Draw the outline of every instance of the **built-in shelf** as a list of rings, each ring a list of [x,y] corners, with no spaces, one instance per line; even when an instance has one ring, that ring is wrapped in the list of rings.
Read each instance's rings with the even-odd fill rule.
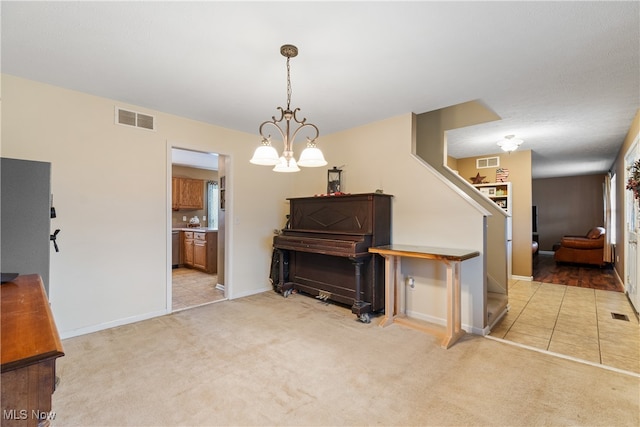
[[[511,182],[501,182],[497,183],[475,184],[473,185],[482,193],[507,212],[507,214],[511,215],[512,198],[511,186]]]

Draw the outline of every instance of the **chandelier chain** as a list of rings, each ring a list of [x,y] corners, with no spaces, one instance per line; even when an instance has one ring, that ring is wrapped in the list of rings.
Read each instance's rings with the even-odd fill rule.
[[[287,110],[290,110],[291,93],[292,93],[291,87],[290,74],[290,59],[288,56],[287,59],[286,63],[287,69]]]

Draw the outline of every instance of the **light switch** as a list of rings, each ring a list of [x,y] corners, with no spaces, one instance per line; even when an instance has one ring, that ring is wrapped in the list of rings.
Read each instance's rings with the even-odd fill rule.
[[[184,215],[182,218],[183,221],[186,221],[187,219],[186,215],[185,217]]]

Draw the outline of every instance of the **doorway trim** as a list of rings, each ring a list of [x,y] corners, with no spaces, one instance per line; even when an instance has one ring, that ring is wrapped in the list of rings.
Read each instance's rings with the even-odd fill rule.
[[[226,184],[226,197],[225,216],[231,217],[233,208],[231,162],[231,156],[216,150],[204,150],[201,148],[195,148],[186,144],[166,140],[166,180],[165,184],[166,194],[166,225],[165,229],[166,241],[166,282],[165,309],[166,313],[172,313],[173,286],[172,279],[172,208],[171,204],[172,180],[172,148],[187,150],[204,153],[216,153],[219,157],[219,163],[221,158],[224,159],[225,169],[224,169]],[[226,221],[224,229],[224,254],[223,258],[224,270],[224,299],[228,300],[232,294],[232,277],[230,267],[232,224]]]
[[[638,206],[638,202],[630,191],[624,191],[624,255],[625,259],[624,264],[623,281],[626,295],[631,303],[636,314],[640,311],[640,291],[638,288],[638,279],[640,279],[640,251],[638,251],[638,241],[640,226],[640,209]],[[638,135],[626,152],[624,158],[624,179],[622,185],[626,187],[626,183],[628,178],[628,166],[640,158],[640,135]]]

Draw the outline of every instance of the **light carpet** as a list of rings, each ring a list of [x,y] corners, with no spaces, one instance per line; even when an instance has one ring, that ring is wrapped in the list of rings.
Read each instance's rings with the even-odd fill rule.
[[[316,299],[295,294],[286,299],[272,291],[232,301],[226,301],[62,341],[66,355],[58,360],[59,385],[53,397],[54,426],[191,426],[242,425],[357,426],[361,425],[550,426],[578,425],[636,426],[640,424],[640,378],[505,344],[469,334],[447,351],[439,347],[436,338],[396,324],[380,329],[377,317],[369,324],[360,323],[348,308],[324,304]]]

